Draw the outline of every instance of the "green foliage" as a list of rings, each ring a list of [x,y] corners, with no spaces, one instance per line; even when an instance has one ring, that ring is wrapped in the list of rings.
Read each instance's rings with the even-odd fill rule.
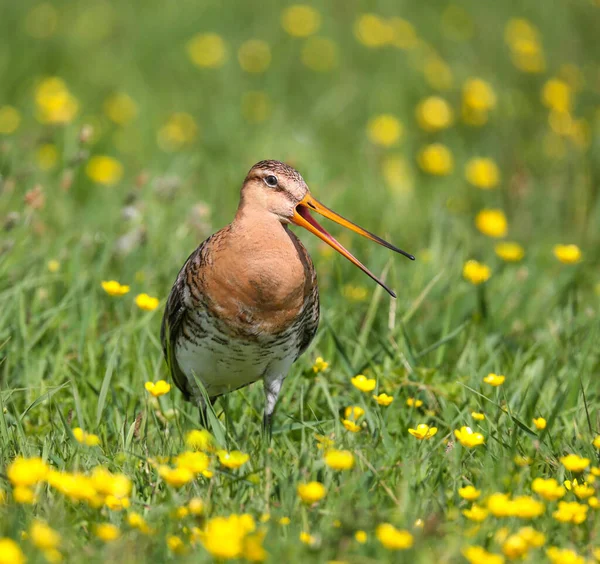
[[[470,543],[501,553],[497,531],[505,525],[512,534],[527,523],[546,534],[549,545],[573,548],[590,559],[598,543],[599,510],[592,509],[582,525],[562,523],[551,517],[557,502],[547,502],[544,514],[533,521],[489,516],[477,530],[460,512],[470,506],[456,491],[471,483],[483,492],[479,505],[494,491],[529,496],[533,478],[583,479],[565,469],[558,459],[571,452],[600,463],[592,441],[600,432],[600,324],[600,193],[598,51],[598,2],[581,0],[565,3],[378,2],[376,21],[359,19],[375,7],[363,2],[318,4],[321,43],[287,34],[281,23],[283,6],[276,2],[56,1],[48,3],[6,2],[0,20],[0,222],[0,489],[8,492],[5,504],[0,495],[0,536],[17,540],[31,562],[44,561],[43,554],[20,536],[37,515],[61,532],[64,561],[211,561],[201,544],[181,557],[170,553],[165,539],[202,526],[204,517],[173,518],[173,512],[195,496],[204,500],[207,516],[250,513],[256,520],[269,513],[264,544],[271,561],[460,561],[461,550]],[[204,238],[233,219],[245,171],[263,158],[280,159],[298,167],[317,199],[417,256],[414,263],[333,227],[332,231],[399,294],[394,302],[353,266],[306,233],[300,234],[315,260],[321,291],[322,323],[314,343],[288,374],[278,407],[270,450],[261,438],[262,386],[251,386],[218,401],[211,421],[220,447],[250,454],[250,461],[235,471],[211,462],[215,475],[174,490],[161,479],[151,461],[183,452],[186,432],[199,427],[197,410],[184,402],[175,388],[155,401],[143,384],[168,378],[159,340],[160,317],[171,283],[188,255]],[[17,456],[40,456],[58,470],[87,472],[99,464],[132,478],[131,509],[143,514],[157,534],[145,535],[126,525],[126,512],[74,503],[41,484],[36,505],[15,504],[5,468]],[[508,221],[508,240],[521,244],[526,255],[518,262],[503,261],[493,250],[497,241],[475,228],[475,216],[484,208],[502,209]],[[496,99],[478,125],[467,123],[465,84],[474,77],[486,81]],[[465,179],[465,165],[474,157],[492,158],[501,176],[496,188],[481,190]],[[398,554],[385,549],[374,535],[382,521],[414,533],[415,548]],[[325,466],[316,433],[355,453],[355,468],[340,473]],[[220,35],[224,48],[209,43],[214,68],[198,67],[189,57],[190,39],[207,32]],[[447,126],[431,131],[432,114],[419,117],[418,104],[431,95],[445,99],[453,117]],[[432,174],[420,151],[435,142],[450,150],[453,164],[441,175]],[[304,506],[296,495],[297,484],[314,480],[324,483],[329,493],[315,507]],[[349,380],[360,372],[377,380],[376,392],[395,397],[388,408],[352,386]],[[490,266],[490,279],[477,287],[463,278],[462,268],[470,258]],[[466,424],[485,436],[485,446],[460,447],[453,432]],[[577,243],[584,259],[567,265],[552,255],[555,244]],[[104,545],[92,532],[99,522],[114,522],[122,531],[121,539]],[[347,432],[341,421],[346,406],[362,406],[361,432]],[[420,441],[407,433],[421,422],[439,428],[433,439]],[[81,446],[72,432],[77,426],[100,437],[100,446]],[[154,312],[138,308],[134,297],[143,292],[162,300]],[[268,43],[268,61],[261,47],[244,59],[239,48],[251,38]],[[130,286],[130,293],[110,297],[100,284],[111,279]],[[482,381],[489,372],[506,375],[505,383],[495,389]],[[508,37],[514,18],[528,18],[517,39]],[[530,562],[543,561],[545,547],[530,550]],[[325,372],[312,371],[318,355],[330,364]],[[298,539],[304,530],[315,537],[312,548]],[[353,539],[357,529],[369,534],[365,545]],[[533,417],[547,419],[545,430],[535,429]],[[397,19],[411,22],[418,41]],[[423,401],[419,408],[405,405],[409,397]],[[486,420],[474,421],[471,412],[484,412]],[[381,114],[394,119],[373,125]]]

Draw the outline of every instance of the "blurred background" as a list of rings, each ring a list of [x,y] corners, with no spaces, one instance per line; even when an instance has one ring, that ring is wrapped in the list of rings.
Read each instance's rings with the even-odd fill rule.
[[[572,276],[564,274],[564,263],[592,265],[577,280],[588,299],[597,290],[600,229],[600,2],[594,1],[494,3],[473,1],[288,3],[267,2],[57,0],[50,2],[3,2],[0,24],[0,198],[3,224],[2,263],[6,287],[35,272],[59,271],[65,286],[101,294],[99,281],[113,278],[164,299],[180,265],[199,242],[233,218],[243,177],[253,163],[265,158],[284,160],[298,168],[316,196],[328,206],[418,255],[414,265],[395,257],[387,276],[400,293],[399,309],[412,302],[434,275],[445,273],[431,296],[439,302],[421,315],[430,316],[432,333],[446,299],[465,304],[452,314],[461,319],[473,308],[469,284],[496,277],[496,307],[507,328],[522,330],[528,307],[541,315],[561,288],[572,288]],[[368,279],[307,234],[301,235],[318,262],[321,286],[356,302],[367,300],[374,289]],[[385,251],[343,233],[342,240],[379,273],[390,257]],[[464,271],[468,259],[478,259],[488,271]],[[556,245],[577,244],[558,251]],[[519,264],[507,273],[506,264]]]

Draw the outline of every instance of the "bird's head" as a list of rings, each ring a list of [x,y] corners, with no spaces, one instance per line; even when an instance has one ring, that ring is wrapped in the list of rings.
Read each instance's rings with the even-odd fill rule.
[[[300,173],[287,164],[272,159],[256,163],[250,170],[244,182],[241,194],[240,209],[250,206],[272,214],[282,223],[299,225],[314,234],[349,260],[384,288],[391,296],[396,297],[395,293],[382,281],[371,272],[314,219],[310,212],[315,212],[383,246],[414,260],[414,256],[409,254],[339,215],[322,204],[314,198]]]

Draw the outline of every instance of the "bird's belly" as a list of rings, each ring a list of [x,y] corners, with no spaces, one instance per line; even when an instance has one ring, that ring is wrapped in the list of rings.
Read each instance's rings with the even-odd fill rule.
[[[289,332],[269,338],[265,337],[258,339],[235,338],[222,332],[216,324],[204,323],[202,333],[187,335],[183,333],[176,343],[175,354],[178,365],[187,378],[194,395],[200,395],[196,379],[202,383],[209,397],[215,397],[230,392],[259,380],[265,375],[274,371],[287,371],[296,357],[298,350],[298,338]]]

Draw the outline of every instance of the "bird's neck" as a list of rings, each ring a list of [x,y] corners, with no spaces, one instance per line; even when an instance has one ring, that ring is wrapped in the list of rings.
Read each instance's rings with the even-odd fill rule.
[[[246,239],[269,244],[269,240],[280,239],[289,240],[288,228],[287,225],[283,224],[275,215],[266,211],[261,207],[246,204],[238,208],[236,215],[231,225],[232,231],[244,237]]]

